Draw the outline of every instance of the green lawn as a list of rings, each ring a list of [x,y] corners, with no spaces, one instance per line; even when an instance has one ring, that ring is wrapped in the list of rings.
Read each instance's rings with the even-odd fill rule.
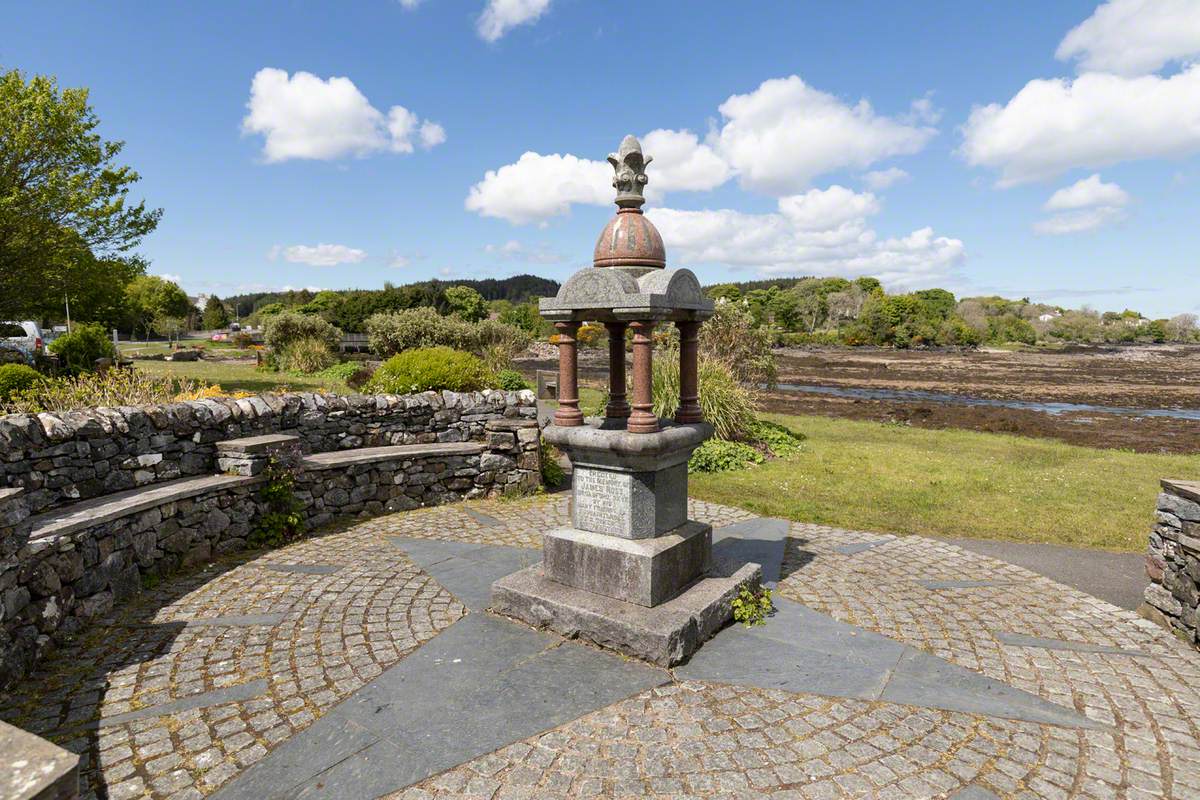
[[[832,526],[873,531],[1042,542],[1126,551],[1144,550],[1152,521],[1159,478],[1200,476],[1200,456],[1146,454],[1079,447],[1046,440],[980,432],[911,428],[898,425],[814,417],[766,416],[808,436],[802,453],[740,472],[691,476],[691,495],[702,499],[742,507],[757,513]]]
[[[175,362],[138,360],[133,362],[136,368],[154,375],[167,375],[205,381],[210,384],[217,384],[227,391],[264,392],[280,392],[290,390],[311,390],[321,388],[334,392],[348,392],[344,382],[325,380],[313,376],[295,375],[290,373],[257,371],[254,361],[237,362],[215,361]]]

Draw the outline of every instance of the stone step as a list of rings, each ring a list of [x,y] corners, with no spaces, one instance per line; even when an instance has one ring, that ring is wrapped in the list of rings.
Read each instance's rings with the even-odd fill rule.
[[[322,470],[342,468],[348,466],[398,460],[425,458],[433,456],[468,456],[482,454],[485,449],[483,445],[471,442],[449,442],[375,447],[319,453],[307,456],[302,459],[302,467],[307,470]]]
[[[160,483],[82,501],[66,507],[31,517],[31,541],[61,536],[150,509],[157,506],[202,495],[208,492],[256,482],[261,479],[234,475],[209,475]]]

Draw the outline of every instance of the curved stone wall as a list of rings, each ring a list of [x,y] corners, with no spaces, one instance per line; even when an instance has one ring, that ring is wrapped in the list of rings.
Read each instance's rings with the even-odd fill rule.
[[[338,517],[376,514],[540,485],[539,434],[532,392],[432,393],[404,396],[265,395],[244,400],[209,400],[141,408],[100,409],[69,414],[12,415],[0,418],[0,615],[0,688],[18,679],[56,641],[76,633],[157,576],[251,546],[251,533],[265,508],[259,492],[267,459],[288,450],[299,514],[305,528],[314,529]],[[116,471],[148,473],[127,482],[106,479]]]

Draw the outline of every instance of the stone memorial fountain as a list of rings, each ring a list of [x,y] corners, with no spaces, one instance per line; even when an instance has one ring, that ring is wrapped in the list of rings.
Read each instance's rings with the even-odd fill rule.
[[[714,309],[690,269],[667,269],[663,238],[641,210],[648,163],[636,138],[628,135],[608,161],[614,166],[617,212],[598,238],[592,266],[577,271],[552,298],[542,299],[539,313],[555,323],[559,353],[558,408],[542,435],[567,455],[572,463],[572,526],[544,533],[542,562],[493,583],[492,610],[568,636],[582,638],[661,665],[679,664],[733,617],[730,602],[744,584],[757,587],[762,574],[758,564],[721,563],[713,558],[712,526],[687,519],[688,460],[694,449],[714,433],[703,420],[698,395],[698,331]],[[584,321],[602,322],[608,332],[609,390],[603,419],[585,419],[579,408],[576,335]],[[679,333],[679,403],[673,421],[661,420],[653,413],[652,387],[653,332],[657,325],[674,324]],[[632,331],[632,403],[626,396],[626,329]]]

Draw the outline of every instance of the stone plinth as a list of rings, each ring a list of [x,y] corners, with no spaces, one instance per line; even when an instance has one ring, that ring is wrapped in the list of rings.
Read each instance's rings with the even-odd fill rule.
[[[688,522],[668,534],[648,539],[629,540],[589,531],[569,528],[550,531],[544,535],[543,552],[544,575],[557,582],[642,606],[653,607],[676,596],[705,572],[709,566],[711,551],[711,526],[695,522]]]
[[[542,436],[569,456],[573,469],[572,526],[544,533],[543,562],[492,584],[492,610],[571,637],[579,637],[661,665],[678,664],[732,618],[730,602],[742,585],[760,583],[762,571],[757,564],[712,565],[712,526],[687,520],[687,462],[693,450],[713,433],[707,423],[671,424],[654,433],[633,433],[608,422],[577,426],[548,426]]]
[[[631,655],[661,666],[672,666],[683,662],[732,619],[732,600],[743,586],[758,587],[761,581],[761,568],[757,563],[720,565],[677,597],[652,608],[625,602],[596,593],[561,584],[546,577],[540,564],[509,575],[492,584],[492,608],[494,612],[520,620],[536,627],[549,629],[567,638],[578,638]]]

